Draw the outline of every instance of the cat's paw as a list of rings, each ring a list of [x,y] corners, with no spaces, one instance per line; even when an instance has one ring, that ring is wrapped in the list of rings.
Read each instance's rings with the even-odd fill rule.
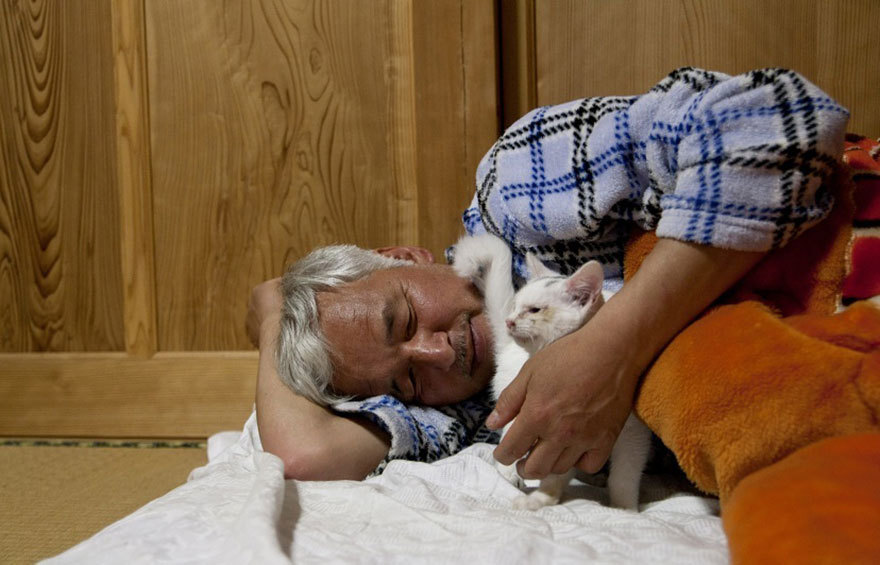
[[[483,234],[475,236],[466,236],[459,239],[455,246],[453,265],[454,270],[459,276],[476,281],[482,279],[486,269],[496,258],[510,258],[510,250],[505,242],[496,236],[489,234]]]
[[[515,464],[513,465],[504,465],[495,461],[496,468],[501,476],[508,482],[515,487],[521,490],[525,487],[524,481],[517,473]]]
[[[481,264],[472,256],[463,256],[461,258],[457,252],[453,264],[453,269],[458,276],[470,280],[481,292],[484,291],[484,286],[485,266]]]
[[[541,508],[558,504],[560,500],[560,497],[548,494],[539,490],[536,490],[528,494],[521,495],[514,499],[512,504],[514,509],[535,511]]]

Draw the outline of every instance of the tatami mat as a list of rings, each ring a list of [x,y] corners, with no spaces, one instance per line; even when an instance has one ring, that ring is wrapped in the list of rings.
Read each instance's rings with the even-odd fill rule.
[[[108,442],[16,441],[2,440],[0,444],[0,564],[29,563],[58,554],[147,503],[184,483],[190,471],[206,462],[206,451],[203,443],[191,442]]]

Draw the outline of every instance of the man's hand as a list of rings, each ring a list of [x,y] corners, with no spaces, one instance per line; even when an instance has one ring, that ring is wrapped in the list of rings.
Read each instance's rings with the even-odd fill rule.
[[[276,278],[261,283],[253,288],[250,294],[245,322],[246,332],[251,343],[256,347],[260,346],[261,333],[266,332],[266,325],[273,324],[277,327],[281,312],[282,300],[280,285],[282,279]]]
[[[517,418],[494,453],[500,463],[509,464],[526,456],[518,465],[524,478],[542,478],[551,473],[562,473],[574,465],[587,472],[597,472],[607,459],[632,406],[634,393],[641,375],[653,359],[680,330],[751,268],[764,254],[726,250],[661,239],[634,276],[584,327],[552,344],[531,358],[513,382],[502,392],[495,411],[486,424],[496,429]]]
[[[606,317],[590,321],[582,330],[560,339],[536,354],[524,365],[519,375],[500,397],[496,409],[502,421],[520,413],[494,455],[503,464],[512,464],[530,449],[530,456],[518,464],[518,472],[525,478],[542,478],[551,473],[562,474],[574,466],[593,474],[602,468],[631,409],[635,385],[642,370],[633,364],[634,357],[629,340],[625,337],[624,328],[616,327],[615,320]]]

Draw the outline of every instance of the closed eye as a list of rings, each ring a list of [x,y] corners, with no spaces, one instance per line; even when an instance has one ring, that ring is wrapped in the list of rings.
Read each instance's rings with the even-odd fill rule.
[[[542,310],[541,308],[537,307],[531,307],[528,311],[533,314],[538,313]]]

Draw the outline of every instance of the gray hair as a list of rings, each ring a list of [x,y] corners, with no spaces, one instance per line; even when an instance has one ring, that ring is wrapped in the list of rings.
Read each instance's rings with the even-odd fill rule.
[[[388,257],[351,245],[335,245],[316,249],[288,267],[283,276],[281,285],[283,302],[281,314],[280,330],[276,353],[277,370],[282,381],[296,393],[324,406],[351,399],[337,394],[331,389],[334,353],[319,327],[316,294],[365,277],[378,270],[412,264],[408,261]]]

